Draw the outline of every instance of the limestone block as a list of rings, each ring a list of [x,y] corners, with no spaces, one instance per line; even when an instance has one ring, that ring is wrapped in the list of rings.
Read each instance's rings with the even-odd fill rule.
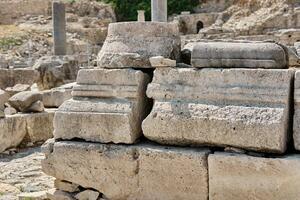
[[[150,57],[159,56],[176,60],[179,58],[180,50],[180,41],[178,24],[174,23],[150,22],[123,22],[121,23],[113,23],[109,24],[108,35],[102,48],[98,55],[98,66],[102,68],[152,68],[149,59]]]
[[[98,194],[100,193],[92,190],[85,190],[81,192],[76,195],[75,198],[79,200],[97,200],[100,194]]]
[[[300,71],[296,71],[295,77],[294,90],[294,114],[293,131],[293,135],[295,147],[298,150],[300,150]]]
[[[56,178],[78,184],[85,188],[91,188],[97,190],[110,200],[128,199],[137,200],[145,199],[150,200],[165,199],[163,200],[192,199],[207,200],[208,196],[208,182],[207,159],[208,151],[204,149],[182,148],[167,148],[155,145],[146,144],[132,145],[127,146],[123,145],[117,145],[81,142],[69,141],[71,142],[56,142],[53,144],[48,143],[48,146],[52,146],[52,150],[46,155],[46,159],[42,163],[43,170],[48,174],[56,177]],[[46,150],[50,147],[42,147]]]
[[[55,129],[54,134],[55,138],[69,139],[78,138],[88,141],[108,143],[108,142],[119,143],[134,143],[141,134],[141,124],[147,113],[147,109],[148,101],[145,94],[147,84],[150,79],[148,75],[140,71],[129,69],[116,69],[114,70],[100,69],[94,70],[81,70],[78,75],[77,84],[73,89],[72,93],[74,98],[63,103],[56,114],[54,120],[54,125]]]
[[[286,150],[287,136],[287,132],[289,124],[289,110],[291,83],[293,75],[293,70],[276,69],[272,70],[256,69],[257,70],[246,69],[182,69],[163,68],[155,70],[153,81],[148,87],[147,92],[147,96],[155,100],[153,109],[150,114],[143,122],[143,133],[149,139],[164,144],[187,145],[211,145],[224,147],[230,146],[257,151],[282,153]]]
[[[9,99],[9,104],[16,109],[22,112],[26,111],[31,105],[37,101],[42,100],[42,96],[39,92],[27,91],[23,91],[25,92],[21,92],[13,96]]]
[[[25,111],[30,112],[43,112],[44,110],[45,109],[42,101],[37,101],[35,102]]]
[[[280,200],[284,199],[293,200],[298,200],[300,195],[300,170],[299,172],[300,164],[300,155],[292,155],[280,158],[270,158],[254,157],[238,154],[216,153],[218,154],[209,155],[208,161],[209,171],[209,200],[230,200],[253,199],[265,199]]]
[[[41,92],[43,96],[43,102],[45,107],[49,107],[52,108],[52,107],[56,108],[60,106],[63,102],[72,98],[71,91],[72,93],[72,89],[58,88],[57,88],[50,90],[46,90]]]
[[[163,67],[176,67],[176,60],[167,59],[161,56],[154,56],[156,57],[152,57],[149,59],[152,67],[154,68]]]
[[[55,188],[66,192],[71,192],[71,193],[75,192],[79,192],[79,187],[78,189],[79,185],[77,184],[72,183],[65,181],[61,181],[63,180],[56,179],[54,182],[54,184]]]
[[[192,52],[192,64],[194,67],[201,68],[211,67],[214,68],[275,68],[287,68],[287,62],[285,50],[281,46],[274,43],[261,43],[263,42],[256,43],[250,42],[252,43],[216,42],[200,42],[195,44]]]
[[[52,200],[75,200],[72,195],[66,192],[54,189],[50,189],[52,190],[47,191],[47,199]]]
[[[11,96],[12,96],[20,92],[27,91],[31,90],[30,89],[30,85],[26,84],[17,84],[12,87],[9,87],[5,89],[6,92]]]
[[[26,134],[26,121],[14,115],[15,116],[9,116],[5,118],[1,118],[0,121],[0,128],[1,126],[0,133],[0,153],[6,150],[6,149],[18,146],[22,141]]]

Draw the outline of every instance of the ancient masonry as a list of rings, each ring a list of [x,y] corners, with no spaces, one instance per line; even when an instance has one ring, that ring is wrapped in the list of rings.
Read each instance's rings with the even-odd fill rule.
[[[46,157],[42,164],[44,172],[56,178],[55,185],[56,189],[47,195],[51,199],[82,199],[87,196],[91,199],[124,200],[238,200],[245,199],[300,200],[300,155],[289,149],[300,149],[300,112],[299,105],[300,73],[293,69],[288,69],[288,60],[285,48],[273,42],[200,42],[194,45],[191,56],[191,66],[175,63],[180,57],[180,42],[178,26],[174,23],[154,22],[125,22],[110,24],[108,36],[104,45],[98,56],[98,68],[80,70],[72,94],[73,98],[63,103],[59,108],[54,117],[55,140],[50,140],[42,147]]]

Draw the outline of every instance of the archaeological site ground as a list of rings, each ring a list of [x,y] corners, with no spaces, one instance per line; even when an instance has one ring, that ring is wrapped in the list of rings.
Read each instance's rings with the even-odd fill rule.
[[[300,0],[91,0],[0,0],[0,200],[300,200]]]

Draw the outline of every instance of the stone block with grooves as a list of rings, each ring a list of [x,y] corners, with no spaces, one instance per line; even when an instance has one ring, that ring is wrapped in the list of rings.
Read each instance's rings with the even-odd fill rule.
[[[295,148],[298,150],[300,150],[300,71],[296,71],[295,76],[294,93],[294,114],[293,131],[293,136]]]
[[[208,182],[207,159],[209,151],[204,149],[182,148],[168,148],[155,145],[146,144],[130,145],[117,145],[81,142],[69,141],[71,142],[57,142],[47,145],[52,147],[42,147],[47,150],[46,158],[42,163],[43,170],[48,174],[54,176],[59,179],[68,181],[79,185],[85,188],[92,188],[103,194],[107,199],[112,200],[128,199],[137,200],[145,199],[150,200],[164,199],[165,200],[176,200],[180,199],[191,200],[197,199],[202,200],[207,200],[208,196]]]
[[[247,43],[221,42],[199,42],[193,47],[192,54],[192,65],[197,68],[209,68],[207,67],[216,68],[287,68],[287,57],[284,49],[279,45],[275,43],[268,43],[256,42],[258,43],[251,42]]]
[[[147,113],[148,100],[145,94],[147,84],[150,80],[149,76],[141,71],[130,69],[95,69],[91,70],[81,70],[78,75],[77,80],[77,84],[72,91],[73,99],[64,102],[59,108],[55,115],[54,122],[54,136],[58,139],[71,139],[78,138],[88,141],[108,143],[108,142],[119,143],[134,143],[141,135],[141,124]]]
[[[144,135],[149,139],[163,144],[182,145],[208,145],[224,147],[231,146],[256,151],[280,153],[285,152],[288,138],[290,93],[293,74],[293,70],[277,69],[270,70],[260,69],[191,69],[183,68],[179,69],[172,68],[156,69],[152,83],[148,85],[147,96],[154,99],[154,106],[150,114],[143,122],[142,126]]]
[[[98,66],[102,68],[152,68],[149,59],[150,57],[159,56],[176,60],[179,58],[180,50],[180,41],[178,23],[149,22],[123,22],[121,23],[111,23],[109,26],[108,35],[102,48],[98,55]]]
[[[293,200],[298,200],[300,196],[300,170],[299,172],[300,164],[300,155],[291,155],[280,158],[271,158],[255,157],[239,154],[216,153],[209,155],[208,159],[209,173],[209,200],[230,200],[253,199],[280,200],[284,199]]]

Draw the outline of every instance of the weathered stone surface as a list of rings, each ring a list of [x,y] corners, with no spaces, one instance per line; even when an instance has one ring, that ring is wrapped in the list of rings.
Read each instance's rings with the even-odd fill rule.
[[[113,70],[103,69],[95,70],[81,70],[78,75],[77,84],[73,89],[73,94],[74,98],[63,103],[59,109],[55,116],[54,123],[55,128],[54,135],[56,139],[69,139],[78,138],[90,141],[108,143],[106,142],[123,143],[131,143],[135,142],[137,138],[141,136],[141,124],[147,113],[147,109],[148,101],[145,94],[147,84],[150,80],[148,75],[140,71],[129,69],[117,69]]]
[[[128,146],[120,145],[111,145],[95,143],[76,142],[55,142],[55,144],[47,143],[52,146],[52,150],[46,154],[46,159],[42,162],[43,170],[47,173],[57,178],[78,184],[86,188],[93,188],[100,192],[109,200],[130,199],[136,200],[145,199],[153,200],[158,199],[170,200],[183,199],[193,199],[206,200],[208,196],[207,150],[203,150],[188,148],[167,148],[146,144],[132,145]],[[46,150],[50,147],[44,147]]]
[[[47,198],[50,200],[75,200],[72,195],[66,192],[54,189],[50,189],[52,190],[47,191]]]
[[[12,87],[17,84],[26,84],[31,85],[39,80],[40,76],[39,72],[36,70],[31,69],[27,68],[29,69],[0,69],[0,88],[3,89],[7,88],[8,87]]]
[[[62,2],[61,2],[56,1],[52,2],[52,9],[53,29],[53,45],[54,55],[66,55],[66,45],[67,47],[66,40],[66,25],[65,8],[65,4]]]
[[[300,71],[296,71],[295,77],[294,90],[294,110],[293,135],[295,148],[298,150],[300,150]]]
[[[180,48],[180,42],[178,24],[174,23],[146,22],[123,22],[121,23],[111,23],[109,26],[108,35],[102,48],[98,55],[98,66],[102,68],[152,68],[149,59],[150,57],[159,56],[176,60],[179,58]]]
[[[78,189],[79,185],[77,184],[72,183],[65,181],[61,181],[63,180],[56,179],[54,182],[54,184],[55,188],[56,188],[63,191],[67,192],[71,192],[71,193],[75,192],[79,192],[79,187]]]
[[[265,199],[280,200],[285,199],[294,200],[298,200],[300,195],[300,170],[299,172],[300,164],[300,155],[293,155],[281,158],[270,158],[254,157],[238,154],[216,153],[218,154],[209,155],[208,161],[209,171],[209,200],[230,200],[253,199]]]
[[[98,194],[100,193],[92,190],[85,190],[82,192],[78,193],[75,197],[76,199],[81,200],[97,200],[100,194]]]
[[[6,92],[11,96],[12,96],[20,92],[27,91],[31,90],[30,89],[30,85],[26,84],[17,84],[12,87],[9,87],[5,89]]]
[[[21,92],[13,96],[9,99],[9,104],[16,109],[22,112],[29,108],[33,103],[37,101],[42,100],[42,95],[38,92],[28,91],[24,91],[26,92]]]
[[[176,60],[167,59],[161,56],[155,56],[157,57],[152,57],[149,59],[152,67],[154,68],[165,67],[175,67],[176,65]]]
[[[148,85],[147,96],[155,100],[154,106],[150,114],[143,122],[143,132],[145,136],[151,140],[164,144],[189,145],[205,145],[230,146],[258,151],[283,153],[286,149],[287,137],[287,132],[289,124],[289,111],[291,83],[293,75],[293,71],[276,69],[272,70],[256,69],[258,70],[244,69],[181,69],[164,68],[160,69],[156,69],[152,83]]]
[[[194,67],[201,68],[213,67],[214,68],[227,68],[225,67],[234,68],[287,68],[286,54],[284,50],[281,46],[274,43],[252,43],[241,43],[219,42],[200,42],[195,44],[192,53],[192,64]]]
[[[9,148],[18,146],[22,141],[26,134],[26,121],[24,120],[22,120],[14,115],[15,116],[8,116],[5,118],[0,119],[0,128],[1,126],[0,133],[0,152],[2,152],[7,149]]]
[[[23,193],[19,194],[18,197],[19,200],[43,200],[47,199],[47,196],[46,191],[41,191],[39,192]]]
[[[4,109],[4,105],[8,100],[10,97],[8,93],[3,90],[0,89],[0,110],[3,110]]]
[[[42,101],[38,101],[34,102],[27,110],[26,108],[26,111],[31,112],[43,112],[44,110],[45,109]]]
[[[13,115],[17,113],[17,110],[14,108],[10,106],[9,106],[5,108],[4,111],[5,115]]]
[[[45,107],[49,107],[52,108],[52,107],[56,108],[60,106],[63,102],[72,98],[71,91],[72,93],[72,88],[63,88],[57,87],[59,88],[54,88],[50,90],[46,90],[41,92],[43,96],[43,103]]]
[[[167,22],[168,15],[168,11],[167,0],[151,0],[151,15],[152,21],[157,22]]]

